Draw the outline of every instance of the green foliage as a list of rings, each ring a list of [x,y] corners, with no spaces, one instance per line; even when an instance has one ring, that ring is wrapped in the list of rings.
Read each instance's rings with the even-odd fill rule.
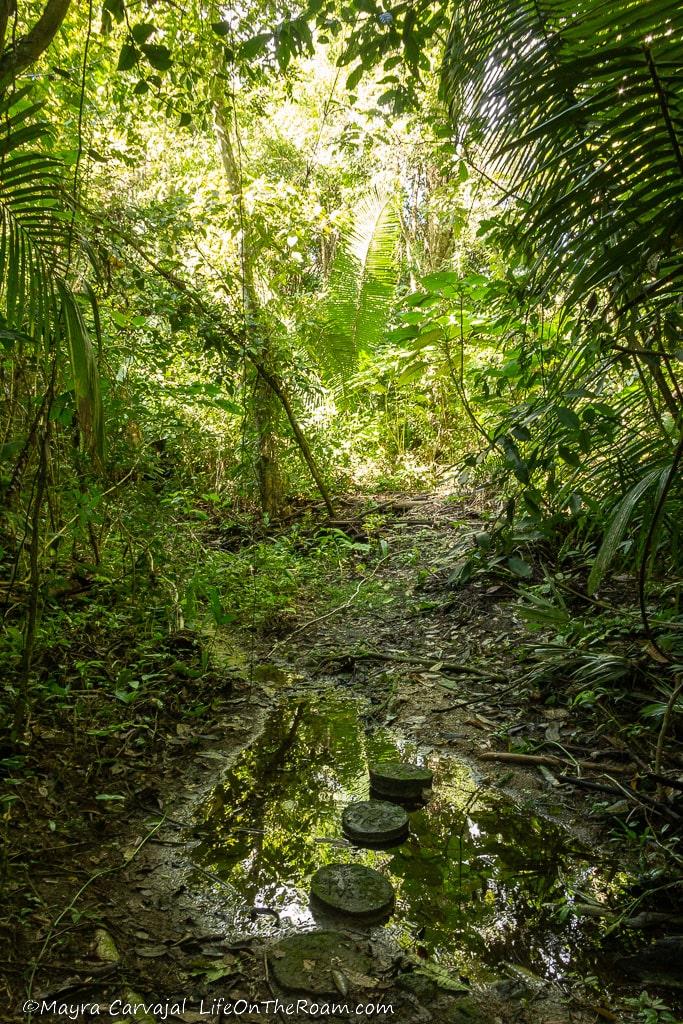
[[[616,553],[639,501],[646,492],[652,486],[666,474],[666,470],[655,469],[649,472],[634,485],[620,502],[613,514],[601,546],[591,568],[588,580],[588,593],[592,595],[596,591]]]
[[[339,529],[318,530],[304,521],[277,539],[257,540],[234,552],[216,553],[193,572],[184,583],[180,599],[184,620],[195,625],[199,624],[208,613],[216,626],[230,626],[235,633],[250,634],[254,629],[268,636],[285,633],[307,608],[322,599],[345,594],[348,584],[345,579],[347,566],[380,550],[374,546],[354,541]],[[332,585],[332,594],[321,588],[321,580],[336,569],[339,581]]]
[[[423,277],[420,290],[409,297],[398,314],[399,327],[392,335],[407,353],[400,373],[424,378],[430,367],[439,366],[453,378],[459,396],[481,436],[481,449],[465,460],[474,468],[486,460],[499,479],[512,478],[524,509],[543,528],[591,528],[596,539],[605,534],[588,584],[594,593],[618,552],[633,564],[642,552],[655,504],[671,470],[677,428],[661,399],[662,412],[653,418],[653,393],[639,366],[636,371],[626,359],[615,360],[607,345],[580,322],[534,305],[519,307],[519,284],[526,272],[521,264],[518,274],[509,273],[502,279],[479,274],[438,273]],[[681,508],[680,478],[674,477],[655,537],[654,560],[677,548]],[[634,542],[633,527],[640,528],[640,539]],[[654,500],[643,501],[648,492],[654,492]]]
[[[33,86],[28,85],[16,91],[0,92],[0,112],[3,116],[0,144],[0,291],[3,347],[31,347],[41,359],[60,347],[66,348],[70,359],[80,424],[95,456],[102,462],[104,455],[104,427],[97,362],[87,327],[76,297],[68,281],[79,244],[75,234],[75,217],[63,197],[65,166],[46,151],[50,133],[47,124],[34,118],[41,105],[28,101]],[[93,291],[88,291],[87,300],[97,325],[97,306]],[[39,143],[43,146],[38,149],[26,148]]]
[[[632,4],[605,7],[592,0],[580,4],[494,4],[481,0],[466,7],[457,5],[444,65],[443,88],[466,145],[480,143],[516,201],[490,228],[508,253],[515,253],[525,271],[517,278],[529,303],[545,302],[561,286],[568,344],[553,367],[544,351],[539,354],[546,368],[543,397],[524,404],[516,429],[538,428],[539,417],[557,419],[525,461],[513,454],[514,472],[521,481],[532,470],[548,468],[548,440],[555,435],[559,457],[580,475],[601,483],[600,497],[623,494],[590,579],[595,589],[614,553],[640,494],[663,473],[680,428],[676,373],[663,350],[677,337],[681,315],[678,306],[683,269],[680,247],[672,244],[680,221],[677,183],[683,170],[680,139],[681,111],[674,101],[676,69],[683,61],[680,33],[673,30],[677,6],[668,2],[640,7],[636,18]],[[605,399],[626,430],[616,458],[607,454],[615,435],[596,444],[595,429],[604,413]],[[671,419],[659,419],[660,437],[651,423],[643,446],[643,424],[656,406],[655,395]],[[616,367],[624,371],[626,387],[618,391]],[[533,359],[534,343],[525,346]]]
[[[598,288],[598,302],[627,329],[627,322],[641,330],[654,323],[654,311],[665,317],[679,294],[683,268],[679,247],[671,245],[680,221],[678,180],[683,172],[680,144],[681,112],[675,101],[677,69],[683,64],[683,42],[674,27],[680,10],[672,0],[643,5],[617,4],[608,8],[594,0],[572,3],[497,3],[481,0],[456,7],[444,65],[443,89],[466,141],[480,140],[520,201],[510,222],[523,231],[523,249],[535,257],[534,288],[547,291],[563,279],[569,285],[565,301],[569,304],[586,299]]]
[[[343,372],[356,365],[361,353],[372,353],[384,336],[394,300],[399,276],[398,246],[400,229],[396,197],[374,192],[362,199],[353,212],[351,223],[338,240],[330,272],[329,289],[324,312],[324,356],[332,365]]]
[[[623,1003],[636,1014],[636,1020],[642,1024],[677,1024],[676,1019],[666,1004],[661,998],[650,996],[647,991],[643,991],[636,997],[626,998]]]
[[[600,8],[596,1],[437,5],[423,1],[389,11],[368,0],[341,9],[330,0],[316,0],[294,9],[278,2],[228,12],[214,6],[133,8],[122,0],[105,0],[100,33],[74,8],[71,31],[57,36],[30,88],[18,80],[2,96],[0,223],[3,481],[15,491],[0,537],[11,607],[18,611],[6,624],[15,656],[21,649],[20,615],[29,604],[20,582],[30,576],[61,585],[73,562],[80,572],[154,577],[161,616],[239,630],[247,620],[275,634],[313,598],[318,570],[373,555],[382,536],[355,543],[333,530],[315,540],[286,534],[246,551],[258,467],[268,458],[279,463],[282,515],[291,517],[312,492],[283,412],[251,361],[265,354],[333,487],[402,489],[442,482],[461,493],[485,485],[501,513],[475,530],[447,567],[452,587],[484,581],[528,593],[521,615],[552,634],[546,656],[561,661],[574,608],[559,578],[565,572],[574,590],[609,602],[625,571],[651,577],[657,642],[675,663],[683,513],[680,477],[671,474],[680,434],[680,106],[675,95],[682,46],[671,3]],[[583,650],[574,668],[587,673],[585,703],[635,679],[662,708],[651,674],[619,654]],[[139,499],[172,530],[215,530],[216,549],[205,563],[170,552],[133,509]],[[95,484],[80,451],[81,436],[102,463],[105,421],[110,453],[107,484]],[[35,512],[40,443],[46,435],[47,495]],[[140,691],[122,678],[115,700],[134,708]],[[443,55],[442,91],[452,105],[450,119],[435,100]],[[39,560],[31,570],[28,546],[35,535]],[[265,567],[254,584],[253,556]],[[39,647],[56,639],[38,629]],[[96,292],[84,286],[95,268]]]

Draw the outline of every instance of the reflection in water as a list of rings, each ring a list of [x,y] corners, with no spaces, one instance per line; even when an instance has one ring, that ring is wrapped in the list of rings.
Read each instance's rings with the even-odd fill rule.
[[[468,769],[458,761],[434,754],[422,758],[417,748],[381,730],[368,736],[359,717],[359,704],[330,696],[274,712],[263,738],[242,755],[223,784],[203,807],[198,831],[203,841],[193,852],[197,864],[230,883],[240,896],[228,910],[233,926],[243,932],[272,928],[269,917],[250,922],[250,906],[277,908],[284,926],[311,928],[314,923],[308,904],[309,877],[321,866],[334,861],[364,863],[385,873],[396,890],[397,909],[387,931],[402,948],[416,950],[483,980],[501,960],[517,962],[546,977],[560,977],[569,966],[576,970],[577,948],[591,962],[587,931],[596,926],[580,924],[573,918],[558,922],[557,902],[601,884],[597,872],[575,851],[565,830],[475,784]],[[341,811],[352,799],[368,799],[368,761],[399,758],[428,764],[435,774],[434,791],[428,806],[410,812],[411,834],[405,843],[390,850],[361,850],[342,844]],[[232,899],[227,887],[216,892],[223,903]]]

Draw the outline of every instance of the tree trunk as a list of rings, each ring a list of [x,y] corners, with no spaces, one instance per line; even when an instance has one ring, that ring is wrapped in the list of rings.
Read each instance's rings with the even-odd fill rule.
[[[330,516],[334,518],[335,512],[329,492],[321,475],[306,438],[296,418],[287,394],[276,374],[270,374],[262,365],[257,365],[256,370],[280,401],[286,413],[303,459],[307,466],[316,484]]]
[[[277,417],[279,409],[276,396],[260,374],[255,370],[254,392],[252,416],[257,438],[258,450],[256,468],[262,512],[271,518],[279,512],[283,498],[282,478],[279,465],[276,431]],[[261,357],[268,354],[262,350]]]
[[[238,139],[234,145],[230,121],[230,114],[225,108],[224,98],[218,88],[214,91],[213,108],[223,166],[229,188],[239,213],[241,234],[241,278],[244,312],[247,323],[253,323],[259,336],[259,345],[254,361],[269,370],[273,361],[267,332],[258,330],[259,324],[260,303],[254,276],[254,256],[248,221],[243,212],[243,188]],[[256,474],[259,488],[262,511],[271,517],[279,511],[283,496],[282,480],[279,463],[276,429],[279,409],[278,399],[264,376],[254,372],[254,390],[251,415],[257,441]]]
[[[71,0],[47,0],[44,10],[33,26],[27,33],[11,43],[0,57],[0,80],[10,75],[17,75],[35,62],[48,47],[62,24],[70,6]],[[8,22],[12,14],[14,6],[11,0],[0,0],[0,46],[4,45]]]

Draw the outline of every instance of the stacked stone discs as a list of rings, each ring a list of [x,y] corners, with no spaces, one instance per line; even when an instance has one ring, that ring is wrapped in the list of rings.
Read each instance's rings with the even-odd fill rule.
[[[342,828],[347,837],[360,845],[375,846],[399,842],[405,839],[409,832],[409,820],[406,811],[396,804],[385,801],[371,799],[371,800],[352,803],[345,808],[342,814]]]
[[[381,797],[397,800],[410,801],[421,800],[423,790],[431,788],[433,780],[433,773],[427,769],[414,764],[398,762],[386,762],[370,766],[370,778],[371,792]]]
[[[360,801],[347,805],[342,814],[342,825],[345,835],[357,845],[368,847],[381,847],[402,842],[409,835],[409,817],[400,802],[414,802],[422,797],[423,790],[431,786],[433,777],[431,772],[416,765],[397,762],[388,762],[370,767],[371,792],[390,798]],[[388,918],[393,911],[395,899],[393,888],[387,879],[374,869],[358,864],[333,863],[320,868],[311,879],[311,904],[328,912],[345,915],[359,921],[375,922]]]
[[[368,922],[381,920],[390,916],[394,907],[394,892],[390,883],[376,870],[357,864],[334,863],[320,868],[313,876],[311,883],[311,897],[313,902],[329,912],[345,914],[357,920]]]

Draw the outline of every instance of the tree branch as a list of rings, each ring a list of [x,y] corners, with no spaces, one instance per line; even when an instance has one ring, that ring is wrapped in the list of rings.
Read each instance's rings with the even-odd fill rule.
[[[42,15],[30,30],[4,51],[0,57],[0,80],[9,75],[16,75],[35,62],[50,44],[60,27],[70,7],[71,0],[47,0]],[[0,9],[0,15],[4,15],[5,2]]]
[[[0,53],[4,48],[5,40],[8,23],[15,10],[15,4],[14,0],[0,0]]]

